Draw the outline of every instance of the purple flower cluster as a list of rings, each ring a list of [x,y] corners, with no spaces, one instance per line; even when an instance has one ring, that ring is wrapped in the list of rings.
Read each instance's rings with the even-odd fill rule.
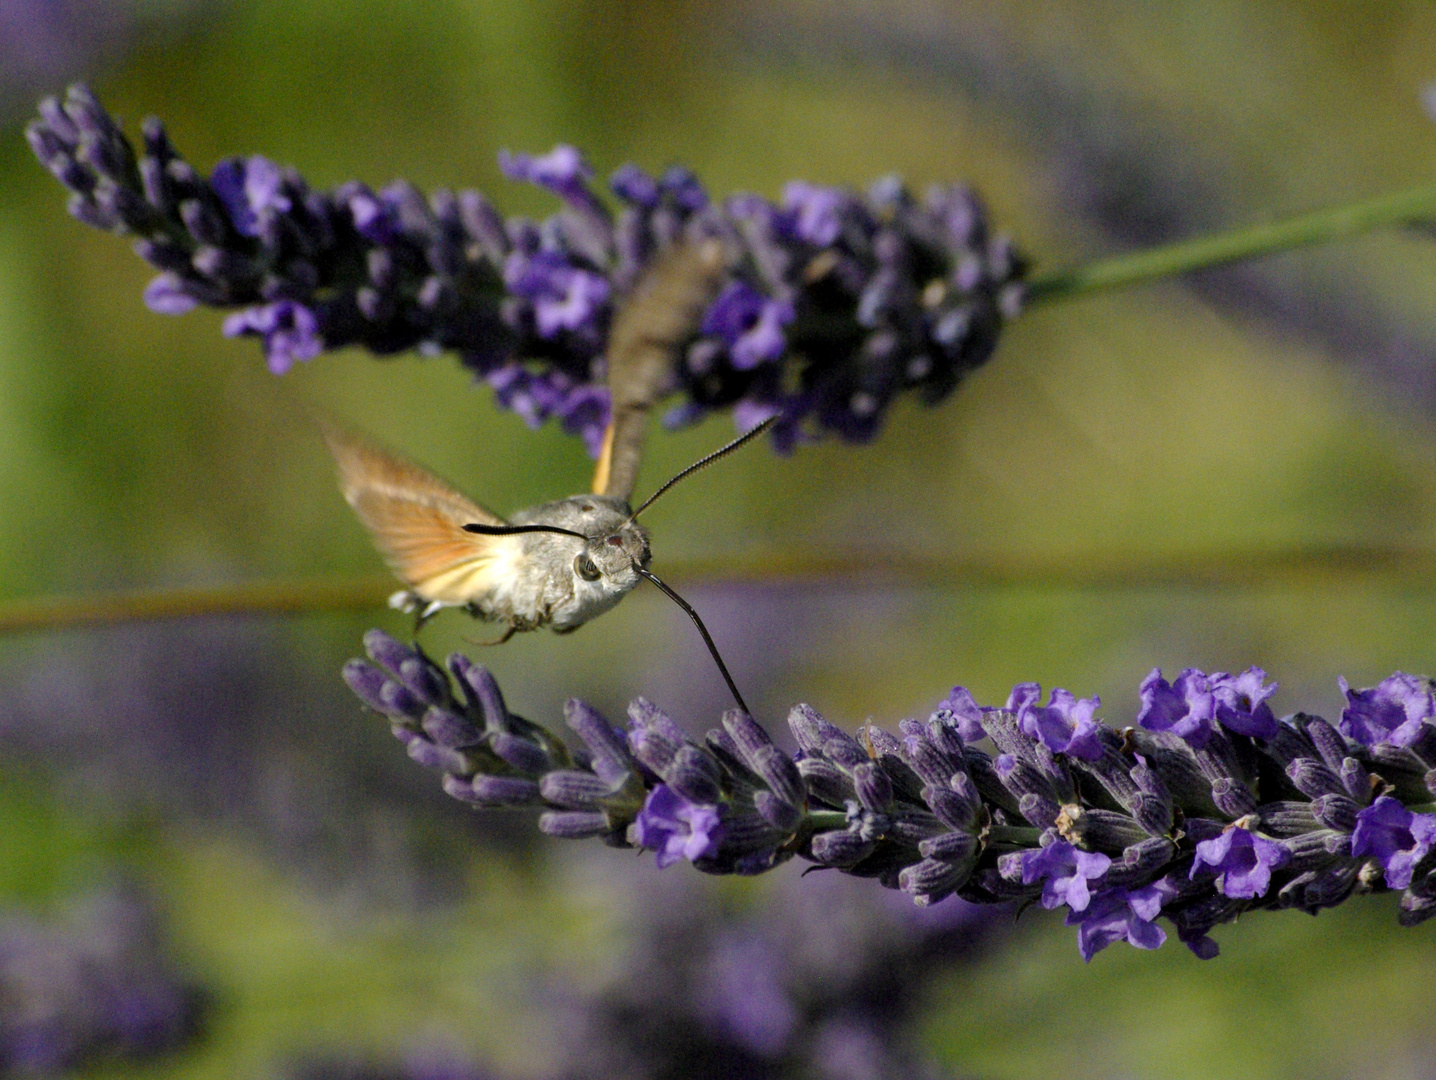
[[[597,981],[588,962],[581,996],[560,971],[552,991],[564,1032],[556,1074],[574,1080],[603,1080],[616,1075],[639,1077],[940,1077],[946,1075],[913,1043],[911,1026],[932,977],[976,957],[1012,926],[1011,911],[953,903],[936,910],[918,909],[842,874],[808,875],[779,871],[768,888],[740,907],[724,902],[722,892],[697,875],[662,874],[609,860],[574,859],[586,889],[601,879],[621,922],[622,958]]]
[[[562,145],[547,155],[501,154],[505,175],[546,188],[562,200],[562,209],[544,221],[503,217],[477,191],[421,193],[402,181],[376,191],[353,182],[326,193],[311,191],[297,173],[258,156],[225,159],[205,178],[177,154],[157,119],[144,121],[139,155],[87,88],[76,85],[63,101],[46,99],[26,132],[35,154],[71,192],[70,213],[93,227],[137,237],[136,250],[161,271],[145,292],[151,309],[175,315],[201,305],[240,309],[224,323],[225,334],[260,337],[271,370],[279,374],[328,350],[356,344],[376,354],[451,351],[493,389],[499,402],[535,426],[554,416],[596,454],[609,411],[605,355],[614,314],[666,252],[684,243],[720,241],[724,255],[709,304],[672,338],[673,367],[667,388],[687,396],[667,417],[674,426],[732,407],[740,429],[779,414],[774,436],[780,449],[822,431],[861,441],[875,434],[887,405],[906,389],[936,403],[992,354],[1003,322],[1021,309],[1024,263],[1006,239],[989,233],[981,202],[964,186],[937,187],[918,201],[893,177],[876,182],[866,194],[793,181],[778,204],[752,194],[714,202],[690,171],[675,166],[657,178],[626,164],[609,179],[616,211],[591,189],[591,172],[575,149]]]
[[[344,677],[366,706],[388,717],[412,758],[444,772],[444,790],[475,805],[542,807],[539,827],[549,834],[654,850],[660,867],[685,859],[709,873],[759,874],[795,856],[903,891],[924,906],[954,895],[978,904],[1024,899],[1067,908],[1085,958],[1118,939],[1151,949],[1165,941],[1159,913],[1199,957],[1215,956],[1209,930],[1249,909],[1295,907],[1314,913],[1360,891],[1401,890],[1401,924],[1414,925],[1436,914],[1436,815],[1417,809],[1436,800],[1436,721],[1428,682],[1397,674],[1372,690],[1350,691],[1340,727],[1302,712],[1278,721],[1265,703],[1275,689],[1255,667],[1237,676],[1187,670],[1171,685],[1156,670],[1144,680],[1136,723],[1118,731],[1095,718],[1099,702],[1055,689],[1044,707],[1037,684],[1019,684],[1004,707],[981,707],[959,686],[926,721],[904,720],[897,736],[869,724],[851,736],[803,704],[787,717],[798,751],[786,755],[753,718],[733,710],[697,744],[657,707],[640,697],[629,707],[630,728],[619,731],[583,702],[570,700],[566,718],[585,746],[574,753],[544,729],[507,712],[492,676],[457,653],[448,662],[463,697],[437,665],[377,630],[365,637],[371,661],[351,660]]]
[[[109,890],[88,897],[59,922],[43,922],[15,911],[0,917],[0,1075],[56,1074],[105,1060],[144,1058],[183,1045],[197,1033],[204,997],[195,986],[181,980],[164,954],[157,917],[149,903],[127,890]]]

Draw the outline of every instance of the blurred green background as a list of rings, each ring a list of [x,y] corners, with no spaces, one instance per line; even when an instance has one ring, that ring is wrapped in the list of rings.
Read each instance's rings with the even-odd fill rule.
[[[173,1],[137,5],[121,33],[6,83],[0,157],[0,597],[375,572],[379,561],[335,490],[327,457],[295,406],[309,400],[383,437],[501,512],[584,489],[591,468],[578,441],[499,412],[450,358],[326,356],[276,380],[251,342],[222,339],[217,313],[156,317],[139,300],[150,271],[119,242],[78,225],[20,137],[33,97],[83,75],[131,133],[152,113],[202,171],[225,155],[255,153],[297,166],[317,188],[350,179],[483,189],[507,212],[548,213],[549,201],[500,177],[495,153],[576,143],[603,177],[620,163],[691,165],[717,195],[745,188],[775,197],[787,179],[858,185],[895,171],[915,186],[965,177],[1041,269],[1431,181],[1436,138],[1421,92],[1436,76],[1436,10],[1426,3],[1219,2],[733,2]],[[871,579],[690,583],[751,704],[774,726],[800,698],[846,726],[925,714],[957,681],[996,702],[1020,679],[1102,696],[1108,721],[1129,723],[1147,670],[1263,668],[1280,683],[1279,711],[1339,712],[1338,674],[1366,686],[1394,671],[1435,671],[1436,582],[1354,563],[1268,574],[1285,556],[1342,547],[1436,553],[1436,246],[1427,234],[1393,232],[1164,284],[1042,307],[1009,327],[995,360],[938,409],[899,406],[873,446],[806,446],[790,459],[748,451],[677,491],[650,516],[657,569],[755,559],[857,554],[875,568]],[[0,897],[42,906],[106,874],[125,873],[154,890],[173,921],[176,950],[218,995],[206,1039],[145,1069],[165,1078],[252,1076],[315,1046],[383,1057],[433,1035],[518,1076],[542,1071],[544,1041],[515,991],[535,967],[599,965],[612,947],[590,902],[550,887],[556,847],[442,804],[379,725],[332,687],[368,625],[404,633],[405,619],[376,611],[36,635],[0,641],[10,719],[0,727]],[[1318,918],[1268,913],[1217,931],[1223,956],[1201,964],[1174,942],[1154,955],[1116,946],[1085,966],[1060,919],[1034,912],[1008,949],[933,983],[921,1036],[954,1074],[990,1077],[1436,1077],[1436,924],[1402,932],[1388,898],[1359,898]],[[485,655],[516,710],[547,723],[577,694],[615,715],[640,691],[699,731],[726,705],[722,686],[680,611],[645,589],[574,637],[529,634]],[[152,698],[190,670],[189,648],[241,685],[265,682],[252,707],[271,764],[233,799],[165,796],[170,759],[135,747],[155,791],[119,791],[95,780],[126,735],[88,741],[138,679]],[[719,420],[652,441],[641,491],[729,437]],[[939,584],[891,581],[883,563],[914,554],[988,569]],[[450,613],[424,632],[436,655],[487,632]],[[338,840],[274,841],[295,814],[323,833],[333,818],[364,817]],[[31,738],[59,712],[76,717],[59,757]],[[186,792],[222,787],[223,755],[213,777],[189,777]],[[348,790],[355,779],[385,796],[378,811]]]

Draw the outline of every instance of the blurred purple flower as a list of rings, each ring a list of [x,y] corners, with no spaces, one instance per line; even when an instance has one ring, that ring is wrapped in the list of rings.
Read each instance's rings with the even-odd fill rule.
[[[219,163],[212,172],[211,185],[228,214],[230,223],[241,236],[253,237],[260,235],[260,216],[286,213],[292,208],[292,201],[284,192],[281,168],[267,159],[258,155],[247,158],[229,158]]]
[[[310,308],[290,300],[282,300],[267,305],[245,309],[225,319],[223,333],[230,337],[257,335],[263,338],[268,367],[275,374],[282,374],[288,371],[296,361],[308,361],[319,355],[326,347],[318,332],[318,318]]]
[[[1397,800],[1388,796],[1383,796],[1359,812],[1351,843],[1351,852],[1354,857],[1373,857],[1380,863],[1387,886],[1393,889],[1405,889],[1411,884],[1414,869],[1426,856],[1436,842],[1436,815],[1412,812]]]

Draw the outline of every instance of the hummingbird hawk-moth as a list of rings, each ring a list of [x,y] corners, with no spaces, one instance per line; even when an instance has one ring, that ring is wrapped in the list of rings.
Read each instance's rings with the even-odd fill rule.
[[[390,605],[416,613],[420,623],[445,606],[461,607],[475,617],[504,624],[503,642],[517,633],[545,628],[566,634],[610,609],[646,577],[683,607],[696,624],[740,706],[743,702],[705,627],[692,608],[648,569],[652,557],[648,533],[635,519],[673,485],[754,438],[774,422],[768,420],[676,475],[634,511],[629,504],[640,462],[648,410],[667,389],[677,349],[694,332],[721,279],[723,254],[717,240],[676,246],[660,258],[618,310],[610,337],[608,372],[612,415],[594,478],[594,491],[522,510],[504,520],[420,466],[367,439],[327,423],[321,426],[339,472],[341,489],[388,564],[408,588],[391,597]]]

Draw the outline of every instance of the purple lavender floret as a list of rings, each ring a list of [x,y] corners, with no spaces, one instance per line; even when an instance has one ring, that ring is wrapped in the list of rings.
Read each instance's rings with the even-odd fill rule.
[[[1189,877],[1195,878],[1204,873],[1215,874],[1215,888],[1224,895],[1234,899],[1251,899],[1265,895],[1270,885],[1273,871],[1286,864],[1290,857],[1288,851],[1278,843],[1240,826],[1232,826],[1215,838],[1197,843]]]
[[[693,802],[678,794],[665,784],[660,784],[651,790],[635,820],[634,837],[637,846],[656,852],[656,865],[662,870],[683,858],[693,863],[717,853],[722,829],[718,807]]]
[[[1393,889],[1405,889],[1411,884],[1414,870],[1421,865],[1436,843],[1436,815],[1412,812],[1393,797],[1383,796],[1358,814],[1351,842],[1351,853],[1355,857],[1371,856],[1381,865],[1386,885]]]
[[[1359,892],[1401,890],[1401,924],[1414,925],[1436,914],[1436,815],[1416,810],[1432,801],[1435,773],[1414,750],[1369,753],[1320,718],[1303,712],[1277,721],[1265,703],[1273,692],[1260,669],[1208,676],[1189,668],[1171,687],[1155,672],[1141,684],[1139,717],[1150,723],[1114,731],[1095,717],[1097,701],[1058,691],[1041,707],[1037,683],[1019,684],[1004,708],[982,706],[957,686],[926,721],[902,720],[898,735],[869,724],[852,736],[803,704],[787,717],[798,751],[787,755],[753,717],[731,709],[700,743],[643,697],[629,705],[630,728],[622,732],[580,700],[569,701],[565,719],[584,745],[572,751],[555,734],[510,712],[490,675],[456,653],[447,664],[457,688],[423,655],[376,631],[365,637],[371,660],[350,661],[344,676],[365,706],[387,717],[412,758],[444,773],[443,790],[475,806],[530,806],[540,810],[540,831],[562,838],[602,837],[610,845],[653,850],[660,868],[685,859],[707,874],[758,874],[795,857],[906,893],[922,907],[953,897],[979,904],[1020,901],[1067,907],[1085,958],[1118,939],[1155,949],[1166,937],[1153,921],[1161,914],[1199,958],[1218,955],[1209,931],[1247,911],[1296,907],[1314,914]]]
[[[1099,726],[1094,717],[1100,705],[1100,698],[1078,699],[1066,689],[1054,688],[1047,706],[1040,706],[1041,687],[1035,683],[1026,683],[1015,686],[1006,707],[1017,714],[1019,728],[1031,738],[1038,740],[1051,751],[1093,762],[1103,756]]]
[[[1431,730],[1436,721],[1436,707],[1431,680],[1398,672],[1387,678],[1375,687],[1362,690],[1352,690],[1344,678],[1337,680],[1347,701],[1339,723],[1340,732],[1364,746],[1386,743],[1394,746],[1410,747]]]
[[[1159,948],[1166,941],[1166,932],[1155,924],[1167,894],[1159,884],[1137,889],[1114,888],[1098,893],[1084,909],[1070,911],[1065,923],[1078,926],[1078,949],[1084,960],[1090,962],[1093,956],[1111,944],[1124,940],[1135,947],[1148,950]]]
[[[773,445],[781,451],[828,432],[856,442],[873,437],[890,402],[909,390],[934,404],[991,355],[1003,324],[1021,309],[1025,264],[1005,238],[990,235],[978,198],[962,186],[935,187],[919,200],[891,177],[863,193],[802,182],[789,183],[780,204],[749,193],[714,202],[691,171],[674,166],[655,178],[630,163],[615,171],[609,183],[615,206],[593,189],[593,172],[574,147],[560,145],[546,155],[500,153],[505,176],[553,192],[564,205],[544,221],[502,217],[477,191],[420,193],[402,180],[376,191],[352,181],[327,192],[312,191],[298,173],[260,156],[226,158],[206,178],[179,156],[158,120],[146,120],[139,154],[86,87],[76,84],[62,101],[47,98],[26,132],[37,158],[72,192],[70,211],[85,224],[136,238],[136,251],[161,271],[144,293],[151,310],[176,315],[201,305],[235,310],[225,333],[260,337],[270,369],[280,374],[320,353],[356,345],[378,356],[449,351],[531,425],[555,418],[596,455],[608,413],[605,354],[616,311],[675,246],[719,241],[725,256],[708,305],[674,341],[670,391],[685,398],[667,417],[670,424],[690,423],[715,410],[732,409],[739,428],[777,414]]]
[[[1056,841],[1041,849],[1022,854],[1022,882],[1029,885],[1039,881],[1043,882],[1041,901],[1043,907],[1049,910],[1066,904],[1074,912],[1084,912],[1090,901],[1089,883],[1103,877],[1111,866],[1111,859],[1104,854],[1083,851],[1063,841]]]
[[[1266,739],[1276,733],[1276,719],[1264,701],[1277,689],[1276,684],[1264,686],[1265,674],[1261,669],[1251,668],[1240,674],[1214,673],[1210,675],[1189,667],[1171,685],[1162,678],[1160,669],[1153,669],[1141,685],[1142,709],[1136,721],[1143,727],[1155,731],[1168,731],[1184,739],[1195,749],[1205,748],[1218,724],[1241,734]]]

